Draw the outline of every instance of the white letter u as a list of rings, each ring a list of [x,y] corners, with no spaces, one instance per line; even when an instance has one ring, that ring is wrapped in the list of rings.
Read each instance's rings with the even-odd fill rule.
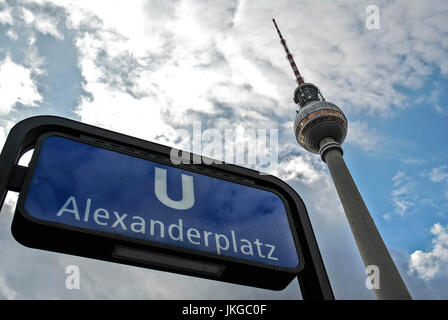
[[[186,210],[191,208],[194,204],[194,192],[193,177],[188,175],[182,174],[182,199],[179,201],[170,199],[167,193],[167,170],[155,167],[155,194],[158,200],[165,205],[171,208],[179,210]]]

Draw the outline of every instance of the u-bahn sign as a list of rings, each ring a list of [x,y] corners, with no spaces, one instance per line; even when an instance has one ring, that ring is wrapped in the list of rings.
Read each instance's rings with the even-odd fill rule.
[[[294,270],[298,271],[301,267],[298,250],[290,225],[285,201],[275,191],[212,176],[173,167],[166,163],[153,161],[108,149],[58,135],[44,135],[38,143],[35,156],[30,167],[32,173],[27,177],[19,204],[19,209],[26,218],[37,223],[86,232],[101,233],[131,241],[146,241],[159,245],[195,250],[199,254],[207,254],[241,260],[251,263]],[[207,273],[222,272],[222,268],[208,268]],[[121,250],[113,254],[125,254]]]
[[[331,298],[332,294],[303,203],[293,190],[277,178],[259,174],[252,170],[228,164],[174,164],[169,160],[170,148],[69,120],[55,117],[38,117],[25,120],[12,129],[0,158],[1,169],[9,173],[7,179],[0,180],[2,204],[7,189],[20,191],[19,199],[12,226],[12,233],[16,240],[29,247],[70,254],[264,288],[280,290],[286,287],[294,277],[299,276],[303,296],[316,297],[318,291],[322,298]],[[28,148],[35,148],[29,168],[17,167],[17,159]],[[302,273],[308,274],[308,280],[300,277]],[[314,276],[314,285],[309,281]]]

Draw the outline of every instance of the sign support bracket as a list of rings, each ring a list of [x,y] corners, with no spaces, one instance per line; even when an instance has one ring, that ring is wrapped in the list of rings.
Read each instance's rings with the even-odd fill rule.
[[[16,192],[20,192],[21,189],[27,172],[28,167],[23,166],[19,165],[15,165],[13,169],[8,183],[7,190]]]

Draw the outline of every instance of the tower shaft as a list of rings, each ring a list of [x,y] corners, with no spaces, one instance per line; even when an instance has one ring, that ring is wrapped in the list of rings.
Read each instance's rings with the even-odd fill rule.
[[[412,299],[382,239],[355,183],[346,165],[341,153],[340,146],[331,138],[325,138],[320,142],[321,150],[321,155],[323,159],[327,164],[355,240],[366,269],[369,266],[377,266],[379,273],[379,289],[374,288],[377,298],[383,300],[405,300]]]

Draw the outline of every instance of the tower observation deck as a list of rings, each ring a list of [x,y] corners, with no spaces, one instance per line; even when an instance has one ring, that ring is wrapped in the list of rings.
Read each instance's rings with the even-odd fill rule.
[[[299,107],[294,124],[294,130],[296,138],[300,145],[310,152],[316,153],[320,153],[320,142],[327,137],[332,137],[338,144],[342,144],[346,136],[348,125],[347,119],[341,109],[334,104],[326,101],[325,100],[318,87],[311,83],[305,82],[299,71],[282,35],[276,23],[275,19],[273,19],[274,24],[280,38],[280,41],[283,46],[294,73],[298,85],[294,92],[293,100]],[[325,161],[324,157],[321,158]]]
[[[379,277],[380,281],[379,286],[373,288],[378,299],[412,299],[384,243],[348,169],[342,156],[343,152],[341,145],[344,141],[348,130],[348,122],[342,110],[334,104],[325,100],[318,87],[311,83],[305,82],[298,68],[274,19],[274,24],[295,76],[298,87],[294,91],[293,99],[299,108],[294,123],[294,133],[299,144],[307,150],[320,155],[322,160],[327,164],[352,232],[367,271],[372,266],[377,267],[380,273]]]

